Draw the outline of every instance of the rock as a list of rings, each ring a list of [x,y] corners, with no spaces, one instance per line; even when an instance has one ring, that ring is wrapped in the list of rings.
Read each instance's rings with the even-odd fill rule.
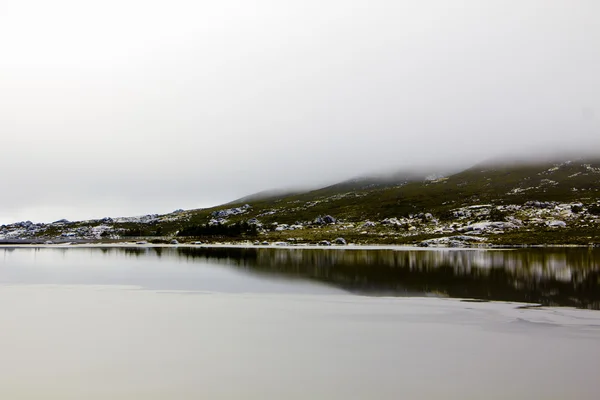
[[[584,207],[582,203],[575,203],[570,206],[570,208],[573,213],[581,213],[584,209]]]
[[[195,245],[200,245],[204,243],[200,241],[196,241],[192,243]]]
[[[294,225],[280,224],[275,227],[275,231],[296,230],[305,228],[301,225]]]
[[[182,209],[178,209],[174,211],[173,210],[173,214],[177,214],[182,213],[185,211]]]
[[[492,206],[491,204],[480,204],[476,205],[472,205],[466,208],[475,210],[479,209],[488,208]]]
[[[347,243],[345,239],[341,237],[339,237],[334,240],[334,244],[341,245],[347,245]]]
[[[137,241],[136,244],[141,245],[145,245],[149,243],[146,241]]]
[[[452,236],[442,237],[425,240],[419,243],[418,242],[418,246],[423,247],[437,246],[460,247],[465,247],[470,245],[474,243],[480,243],[485,241],[487,239],[481,237],[462,235],[458,235],[456,236]]]
[[[550,202],[530,201],[529,201],[524,204],[527,206],[535,208],[540,208],[544,209],[547,208],[551,208],[555,205],[551,202]]]
[[[329,215],[327,215],[322,218],[322,219],[325,224],[334,224],[336,223],[336,219],[333,217]]]
[[[374,227],[377,225],[373,222],[371,221],[367,221],[361,226],[364,228]]]
[[[253,245],[257,246],[255,245],[260,245],[260,242],[259,241],[255,241],[254,240]]]
[[[243,205],[245,206],[233,208],[213,211],[211,214],[212,217],[219,218],[225,218],[231,215],[236,215],[241,214],[246,212],[250,209],[253,208],[248,204]]]
[[[264,241],[260,244],[265,245],[267,245],[268,247],[269,243],[268,241]]]
[[[175,239],[172,239],[170,242],[170,244],[176,245],[180,243]]]
[[[546,224],[549,227],[556,227],[563,228],[567,226],[567,224],[563,221],[558,220],[555,220],[551,221],[547,221]]]
[[[515,229],[519,227],[517,224],[510,222],[497,221],[493,222],[482,222],[474,223],[458,229],[459,232],[485,232],[493,230],[504,230]]]
[[[331,243],[329,241],[325,240],[318,242],[319,247],[320,246],[331,246]]]
[[[326,216],[318,216],[313,222],[313,224],[323,225],[326,224],[334,224],[336,223],[336,219],[333,217],[329,215],[324,215]]]

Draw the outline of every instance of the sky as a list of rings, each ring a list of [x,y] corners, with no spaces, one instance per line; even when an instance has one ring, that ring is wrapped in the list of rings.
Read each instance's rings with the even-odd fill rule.
[[[376,171],[435,166],[439,168],[469,166],[494,156],[519,154],[525,157],[549,150],[600,151],[600,2],[596,0],[409,0],[198,1],[106,0],[99,2],[75,0],[0,0],[0,224],[24,220],[43,222],[146,214],[214,206],[264,189],[319,186]]]

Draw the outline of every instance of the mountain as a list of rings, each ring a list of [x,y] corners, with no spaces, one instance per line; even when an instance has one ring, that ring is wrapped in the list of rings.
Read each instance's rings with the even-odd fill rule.
[[[514,162],[489,161],[444,177],[429,173],[399,172],[387,175],[358,178],[310,191],[270,191],[252,195],[218,207],[134,218],[107,219],[99,221],[62,222],[48,225],[23,223],[0,227],[0,238],[34,238],[105,239],[121,240],[133,236],[143,236],[160,240],[178,235],[178,240],[227,241],[252,240],[287,243],[317,243],[343,237],[339,242],[370,243],[407,243],[425,246],[442,245],[572,244],[600,243],[600,158],[595,158],[569,160]]]
[[[273,200],[278,198],[290,196],[304,192],[298,189],[295,190],[291,189],[272,189],[255,193],[235,200],[224,204],[225,205],[243,204],[252,202]]]

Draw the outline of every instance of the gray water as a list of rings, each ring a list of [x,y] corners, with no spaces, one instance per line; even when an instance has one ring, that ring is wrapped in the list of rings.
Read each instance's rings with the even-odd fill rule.
[[[337,294],[342,293],[369,296],[436,297],[521,302],[554,306],[600,309],[600,248],[566,248],[499,250],[461,250],[307,249],[200,247],[137,247],[0,248],[0,283],[124,285],[138,286],[145,289],[198,291],[232,293]]]
[[[463,250],[389,250],[193,248],[64,248],[2,248],[0,257],[0,398],[13,399],[198,399],[368,399],[507,399],[596,399],[600,388],[600,312],[572,307],[598,309],[600,256],[596,250],[562,249],[495,251]]]

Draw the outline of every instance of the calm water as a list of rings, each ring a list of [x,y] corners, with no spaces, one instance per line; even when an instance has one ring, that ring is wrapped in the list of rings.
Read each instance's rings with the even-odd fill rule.
[[[130,285],[149,289],[249,293],[347,293],[378,296],[446,297],[536,303],[545,305],[600,309],[600,249],[559,248],[551,249],[495,250],[417,250],[411,251],[375,250],[238,248],[74,248],[0,249],[0,283]]]
[[[462,250],[404,251],[386,250],[194,248],[0,248],[0,398],[5,399],[308,399],[537,399],[597,399],[600,391],[600,311],[550,306],[570,306],[598,309],[600,253],[596,250],[560,249],[497,251]],[[525,307],[524,302],[547,305],[543,307]],[[484,302],[463,299],[493,300]]]

